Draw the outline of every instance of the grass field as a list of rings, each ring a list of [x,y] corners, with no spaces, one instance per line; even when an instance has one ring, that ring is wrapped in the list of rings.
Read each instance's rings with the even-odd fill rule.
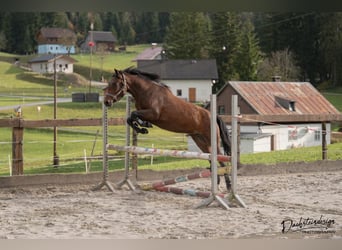
[[[102,155],[102,127],[64,127],[58,129],[57,152],[60,158],[60,168],[52,169],[53,141],[53,132],[51,128],[25,129],[24,134],[24,174],[85,172],[85,164],[83,158],[85,153],[89,156],[93,150],[94,155]],[[53,99],[53,77],[41,75],[26,71],[13,65],[13,59],[16,55],[0,53],[0,106],[21,105],[25,103],[38,102]],[[321,147],[311,147],[264,153],[241,155],[241,163],[246,164],[266,163],[271,164],[280,162],[309,161],[321,160]],[[114,68],[122,69],[134,65],[133,58],[149,45],[131,46],[124,52],[107,55],[93,55],[92,62],[94,80],[102,74],[109,78]],[[158,128],[153,128],[148,135],[139,135],[139,146],[182,150],[187,149],[187,139],[185,135],[172,133]],[[57,118],[63,119],[78,118],[102,118],[102,103],[58,103]],[[208,162],[200,160],[188,160],[165,157],[153,157],[153,166],[151,166],[151,156],[139,157],[139,168],[169,169],[179,168],[208,167]],[[8,175],[12,148],[11,140],[12,132],[10,128],[0,128],[0,175]],[[23,118],[28,120],[47,119],[53,119],[53,104],[42,105],[39,112],[36,106],[22,107]],[[59,77],[58,86],[58,97],[71,97],[72,92],[88,92],[88,85],[75,85],[67,78]],[[84,54],[72,56],[78,61],[75,66],[75,71],[87,80],[89,75],[90,55]],[[124,144],[125,138],[125,126],[111,126],[108,133],[110,143]],[[342,110],[342,89],[323,93],[328,100],[340,110]],[[328,146],[328,159],[333,160],[342,159],[342,143],[336,143]],[[125,113],[125,102],[124,100],[108,110],[108,117],[123,117]],[[110,160],[110,170],[123,168],[124,164],[122,159]],[[101,171],[103,162],[94,159],[91,163],[91,171]],[[13,108],[0,111],[0,118],[8,118],[14,115]],[[25,63],[31,56],[20,56],[21,63]],[[101,89],[93,88],[93,91],[101,93]],[[116,153],[115,155],[122,158],[123,153]]]

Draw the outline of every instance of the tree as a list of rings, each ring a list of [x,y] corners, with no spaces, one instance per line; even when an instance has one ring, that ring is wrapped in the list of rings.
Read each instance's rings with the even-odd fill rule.
[[[338,69],[342,68],[342,13],[338,12],[332,13],[321,13],[321,30],[319,34],[320,46],[320,52],[322,60],[325,66],[320,68],[320,77],[321,81],[330,81],[332,86],[336,86],[339,82],[342,86],[342,73]]]
[[[267,57],[259,64],[257,78],[262,81],[269,81],[275,76],[280,76],[282,81],[298,81],[300,76],[300,70],[295,61],[293,54],[289,49],[285,49],[285,50],[273,52]]]
[[[258,40],[254,31],[254,27],[248,15],[243,22],[241,30],[242,31],[240,41],[241,39],[241,44],[237,54],[237,59],[236,61],[237,67],[236,69],[239,76],[239,80],[247,81],[257,80],[257,68],[259,63],[261,59],[261,52],[259,47]]]
[[[238,57],[240,45],[241,29],[241,24],[240,19],[236,13],[232,12],[219,12],[211,14],[211,27],[212,25],[211,34],[210,53],[210,57],[216,59],[218,68],[219,82],[215,84],[214,88],[214,92],[220,89],[225,83],[228,80],[238,79],[237,64]]]
[[[0,51],[4,50],[6,47],[7,40],[6,37],[5,33],[2,31],[0,31]]]
[[[120,24],[118,33],[119,33],[121,43],[126,44],[133,44],[135,40],[135,37],[136,33],[132,25],[131,18],[131,16],[129,12],[121,12],[123,13],[119,13],[119,22]]]
[[[166,34],[164,47],[168,58],[177,59],[194,59],[207,58],[208,41],[209,26],[208,17],[202,13],[198,12],[175,12],[170,14],[170,24],[167,30]]]
[[[138,15],[137,14],[137,18],[135,26],[136,34],[136,42],[139,43],[144,43],[161,42],[161,38],[159,34],[159,22],[158,13],[154,12],[143,12]]]

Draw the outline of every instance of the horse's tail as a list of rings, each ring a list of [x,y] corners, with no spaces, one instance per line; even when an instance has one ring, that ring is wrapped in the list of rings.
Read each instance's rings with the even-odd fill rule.
[[[226,155],[231,155],[231,140],[230,142],[229,132],[226,126],[226,125],[222,119],[218,116],[217,117],[217,123],[219,127],[221,140],[222,142],[224,151]]]

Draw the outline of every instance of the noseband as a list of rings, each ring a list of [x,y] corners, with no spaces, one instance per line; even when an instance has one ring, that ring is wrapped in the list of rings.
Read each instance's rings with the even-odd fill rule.
[[[114,94],[106,93],[105,97],[106,96],[108,96],[113,98],[113,100],[118,100],[118,97],[122,92],[124,97],[125,93],[126,95],[127,89],[127,83],[126,78],[124,74],[122,74],[123,76],[123,81],[124,85],[123,86],[117,93],[113,95]]]

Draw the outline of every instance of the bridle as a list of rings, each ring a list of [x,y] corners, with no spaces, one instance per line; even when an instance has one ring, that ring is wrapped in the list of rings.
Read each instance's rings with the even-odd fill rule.
[[[127,83],[126,78],[124,74],[122,74],[123,78],[123,82],[124,84],[122,88],[115,94],[106,93],[105,96],[107,96],[112,97],[114,101],[118,100],[118,97],[122,94],[123,97],[127,92]]]

